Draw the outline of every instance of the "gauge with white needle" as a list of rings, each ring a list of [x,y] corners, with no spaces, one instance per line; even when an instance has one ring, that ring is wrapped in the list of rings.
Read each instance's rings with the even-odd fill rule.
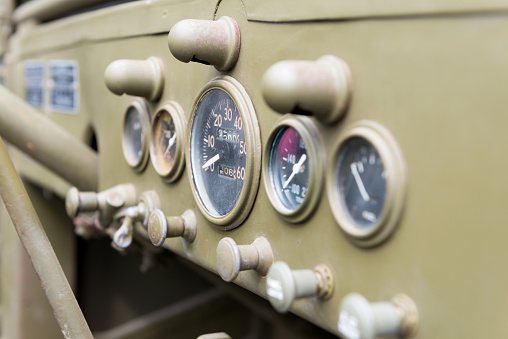
[[[155,113],[152,124],[152,141],[150,147],[150,151],[152,163],[156,172],[168,182],[172,182],[179,178],[185,163],[183,145],[184,123],[185,118],[182,108],[175,102],[171,101],[166,103]]]
[[[290,116],[282,119],[273,131],[269,140],[268,162],[266,166],[267,179],[265,176],[265,183],[269,191],[269,197],[276,210],[292,221],[299,221],[306,217],[312,207],[309,201],[314,200],[316,192],[319,192],[320,186],[316,183],[321,175],[321,164],[320,153],[317,146],[320,142],[310,119],[304,117]]]

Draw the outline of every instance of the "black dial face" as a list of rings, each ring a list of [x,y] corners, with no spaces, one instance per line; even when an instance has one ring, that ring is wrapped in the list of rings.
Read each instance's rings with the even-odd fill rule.
[[[190,160],[194,186],[201,202],[207,211],[214,217],[222,217],[232,211],[240,196],[244,183],[246,172],[246,144],[243,123],[239,111],[235,102],[229,94],[223,90],[215,88],[208,91],[201,98],[194,113],[191,131],[190,144]]]
[[[142,125],[140,113],[136,107],[130,106],[126,114],[124,126],[124,150],[125,156],[129,164],[135,164],[139,162],[142,156],[144,146],[143,143],[144,138]]]
[[[152,162],[157,172],[161,175],[167,175],[172,169],[174,165],[177,148],[177,133],[175,125],[175,122],[167,111],[164,110],[156,115],[153,125],[153,151]]]
[[[349,218],[358,226],[363,229],[369,229],[377,224],[382,212],[386,198],[386,172],[382,161],[377,150],[367,139],[356,137],[348,140],[342,148],[339,158],[335,175],[338,185],[338,189],[339,199]]]
[[[308,190],[309,168],[309,161],[305,145],[301,137],[295,129],[291,127],[283,127],[277,134],[273,142],[270,154],[268,170],[272,187],[279,201],[287,208],[291,210],[295,210],[300,206],[304,199]]]

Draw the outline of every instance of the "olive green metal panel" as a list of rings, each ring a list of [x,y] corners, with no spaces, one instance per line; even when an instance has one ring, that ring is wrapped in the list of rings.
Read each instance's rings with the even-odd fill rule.
[[[283,260],[295,269],[309,269],[318,264],[326,264],[335,275],[335,293],[328,302],[313,298],[295,302],[293,312],[336,334],[340,300],[349,292],[358,292],[373,301],[385,301],[400,293],[408,294],[418,306],[421,325],[416,338],[495,338],[508,334],[508,325],[504,320],[508,298],[503,292],[508,282],[508,276],[499,264],[506,255],[505,196],[507,188],[505,150],[507,116],[505,112],[508,71],[506,64],[508,16],[505,12],[318,22],[301,22],[278,24],[248,21],[240,1],[227,0],[220,3],[216,16],[231,16],[240,26],[242,45],[237,65],[229,72],[221,73],[209,66],[194,63],[184,64],[173,58],[167,47],[167,31],[179,20],[189,18],[212,19],[215,6],[205,2],[167,4],[162,1],[140,8],[129,5],[58,21],[16,36],[13,51],[17,93],[22,95],[23,61],[30,59],[70,59],[79,61],[81,80],[81,110],[77,116],[50,113],[53,119],[82,139],[91,125],[97,135],[100,157],[99,189],[105,189],[120,183],[133,183],[139,192],[153,189],[159,194],[165,215],[179,215],[191,208],[198,218],[198,232],[195,242],[189,245],[180,239],[166,239],[165,247],[215,273],[215,253],[218,242],[225,236],[233,238],[237,244],[250,244],[258,235],[269,239],[276,260]],[[217,230],[201,214],[192,195],[187,169],[177,183],[167,185],[156,173],[151,164],[140,175],[127,165],[122,155],[121,138],[124,111],[133,98],[111,94],[104,85],[103,72],[116,59],[145,59],[153,55],[162,59],[166,69],[165,87],[160,102],[149,104],[152,112],[167,99],[178,102],[189,117],[194,98],[202,87],[219,74],[231,75],[244,86],[254,105],[259,123],[263,148],[280,114],[273,112],[263,101],[260,86],[262,75],[272,64],[282,60],[315,60],[326,53],[336,55],[348,63],[354,78],[354,91],[350,108],[344,119],[331,126],[314,121],[324,141],[323,156],[330,159],[335,141],[347,125],[363,119],[374,120],[388,129],[400,145],[406,162],[408,179],[407,198],[399,228],[387,242],[373,249],[362,249],[348,241],[335,221],[327,196],[323,193],[315,212],[307,221],[296,225],[284,220],[270,205],[265,187],[261,182],[252,211],[242,226],[227,232]],[[268,4],[257,12],[263,2],[253,5],[250,1],[246,6],[247,16],[257,20],[287,18],[280,13],[297,13]],[[265,279],[252,272],[241,272],[235,283],[256,294],[266,297]],[[322,17],[318,9],[309,8],[307,18]],[[446,11],[459,11],[454,1]],[[463,6],[469,11],[477,8],[469,2]],[[303,2],[293,6],[303,9]],[[160,31],[159,35],[142,35]],[[324,167],[334,166],[328,160]]]

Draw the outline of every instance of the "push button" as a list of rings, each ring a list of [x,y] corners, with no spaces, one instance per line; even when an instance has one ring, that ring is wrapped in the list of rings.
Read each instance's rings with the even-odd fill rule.
[[[181,216],[172,216],[166,217],[160,209],[155,209],[150,214],[148,221],[148,232],[150,240],[154,246],[162,246],[166,238],[171,237],[181,237],[188,242],[193,242],[195,239],[197,230],[195,213],[190,210],[185,211]]]

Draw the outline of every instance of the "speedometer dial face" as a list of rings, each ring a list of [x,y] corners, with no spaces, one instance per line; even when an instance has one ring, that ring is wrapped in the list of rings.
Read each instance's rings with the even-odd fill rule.
[[[157,173],[169,182],[175,181],[180,175],[184,165],[183,142],[183,132],[184,126],[183,122],[184,116],[183,110],[180,105],[173,101],[169,101],[158,110],[153,118],[152,129],[152,142],[150,146],[150,151],[152,163]]]
[[[274,207],[283,217],[292,222],[301,222],[314,210],[320,195],[323,175],[322,144],[319,134],[311,119],[305,117],[288,114],[277,122],[269,137],[266,150],[268,157],[264,164],[265,184],[270,201]]]
[[[213,223],[224,227],[228,229],[237,226],[247,215],[256,193],[246,189],[246,185],[251,187],[253,183],[253,177],[259,177],[259,164],[254,164],[254,157],[260,158],[259,150],[258,138],[257,120],[253,122],[254,112],[239,84],[228,78],[220,80],[215,80],[204,89],[199,97],[195,106],[190,135],[190,162],[192,182],[195,195],[203,212]]]

